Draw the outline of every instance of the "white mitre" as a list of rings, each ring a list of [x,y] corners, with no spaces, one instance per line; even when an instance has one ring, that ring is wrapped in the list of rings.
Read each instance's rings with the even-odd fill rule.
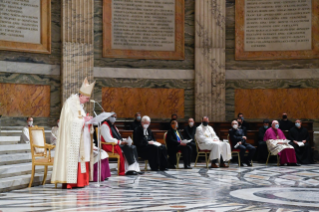
[[[80,94],[90,97],[91,97],[91,95],[93,91],[95,83],[95,80],[93,83],[89,84],[87,79],[86,77],[83,83],[81,88],[80,89]]]

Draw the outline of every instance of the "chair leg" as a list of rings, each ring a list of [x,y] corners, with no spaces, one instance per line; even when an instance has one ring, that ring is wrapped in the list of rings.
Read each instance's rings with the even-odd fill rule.
[[[34,180],[35,169],[35,165],[32,165],[32,170],[31,177],[29,185],[30,188],[32,186],[33,178]]]
[[[119,177],[120,167],[120,158],[118,156],[118,175]]]
[[[238,164],[240,168],[241,166],[241,160],[239,152],[237,155],[238,155]]]
[[[196,157],[195,163],[194,167],[196,167],[198,161],[199,153],[198,153]]]
[[[145,166],[144,171],[147,171],[148,160],[145,160]]]
[[[281,165],[280,164],[280,161],[279,163],[280,159],[280,158],[278,154],[277,155],[277,166]]]
[[[179,169],[179,165],[180,155],[179,153],[176,153],[176,157],[177,161],[176,168]]]
[[[208,170],[208,164],[207,153],[205,153],[205,157],[206,167]]]
[[[270,155],[270,152],[269,152],[266,163],[266,167],[268,164],[269,159]]]
[[[42,185],[45,185],[45,183],[47,176],[47,171],[48,167],[46,166],[45,165],[44,175],[42,183]]]
[[[57,183],[55,183],[55,187],[57,190]]]

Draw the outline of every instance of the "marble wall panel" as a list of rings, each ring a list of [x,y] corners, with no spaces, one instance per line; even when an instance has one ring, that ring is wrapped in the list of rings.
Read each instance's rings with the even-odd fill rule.
[[[32,85],[20,84],[0,83],[0,114],[7,116],[14,117],[24,116],[43,117],[49,117],[50,113],[50,85]]]
[[[102,57],[103,35],[102,17],[103,5],[103,0],[95,0],[94,3],[95,9],[94,14],[94,47],[95,51],[94,60],[94,66],[99,67],[110,67],[133,68],[147,68],[170,69],[194,69],[194,20],[195,0],[185,0],[185,20],[184,24],[185,54],[185,60],[180,61],[164,60],[152,60],[130,59],[124,59],[104,58]]]
[[[262,119],[264,118],[275,119],[281,116],[283,112],[287,112],[292,120],[298,118],[305,119],[319,119],[319,108],[317,102],[312,99],[318,99],[319,95],[319,88],[298,89],[300,88],[290,88],[288,89],[235,89],[235,114],[238,114],[240,112],[244,113],[246,119]]]
[[[184,90],[182,89],[151,88],[117,88],[103,87],[102,90],[102,106],[105,111],[116,111],[118,118],[130,118],[135,113],[139,111],[142,114],[146,114],[153,118],[163,119],[167,118],[168,120],[171,116],[171,114],[176,113],[180,118],[184,118]]]
[[[61,83],[60,76],[38,75],[23,74],[9,73],[0,73],[0,83],[22,84],[34,86],[45,86],[43,85],[49,86],[50,93],[46,95],[47,100],[45,100],[50,102],[49,111],[49,117],[34,117],[34,124],[41,126],[51,126],[55,125],[56,121],[60,116],[61,104],[61,89],[60,87]],[[15,116],[16,117],[8,116],[3,114],[1,121],[1,126],[22,126],[26,125],[26,118],[27,114],[23,114]],[[32,93],[27,90],[23,90],[22,94],[19,94],[25,99],[24,95],[29,93],[31,95]],[[27,104],[27,102],[24,106],[25,108],[32,106],[33,103]],[[16,107],[15,105],[11,107]],[[8,91],[9,93],[12,91]],[[26,101],[28,100],[26,97]]]
[[[102,104],[102,87],[127,88],[159,88],[161,89],[166,88],[173,89],[171,88],[180,89],[184,89],[184,111],[185,121],[189,117],[194,117],[194,80],[174,80],[152,79],[126,79],[104,78],[96,78],[96,83],[94,91],[94,96],[95,100]],[[136,110],[138,111],[134,111],[126,118],[133,117],[135,112],[140,111],[140,109]],[[96,108],[98,113],[102,111],[98,108]],[[114,108],[114,111],[117,112],[117,108]],[[157,120],[162,120],[166,118],[161,118]],[[126,102],[124,100],[123,104]],[[156,120],[156,118],[153,119]]]

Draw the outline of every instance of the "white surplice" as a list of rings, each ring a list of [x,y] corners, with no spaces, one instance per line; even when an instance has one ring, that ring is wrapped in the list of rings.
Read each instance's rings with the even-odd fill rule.
[[[197,143],[200,150],[211,150],[209,159],[211,160],[215,160],[220,158],[221,155],[223,159],[223,160],[228,162],[231,158],[231,149],[229,143],[224,142],[220,140],[211,126],[203,126],[203,124],[202,124],[196,128],[196,132],[195,137]]]

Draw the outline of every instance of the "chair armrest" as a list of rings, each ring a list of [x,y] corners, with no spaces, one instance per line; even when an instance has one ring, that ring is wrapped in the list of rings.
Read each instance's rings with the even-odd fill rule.
[[[45,147],[49,149],[54,149],[56,146],[55,145],[45,144]]]
[[[48,148],[45,146],[40,146],[32,144],[34,145],[31,146],[38,148]]]
[[[101,144],[108,145],[112,145],[112,153],[114,153],[114,146],[118,145],[117,144],[104,142],[101,142]]]

